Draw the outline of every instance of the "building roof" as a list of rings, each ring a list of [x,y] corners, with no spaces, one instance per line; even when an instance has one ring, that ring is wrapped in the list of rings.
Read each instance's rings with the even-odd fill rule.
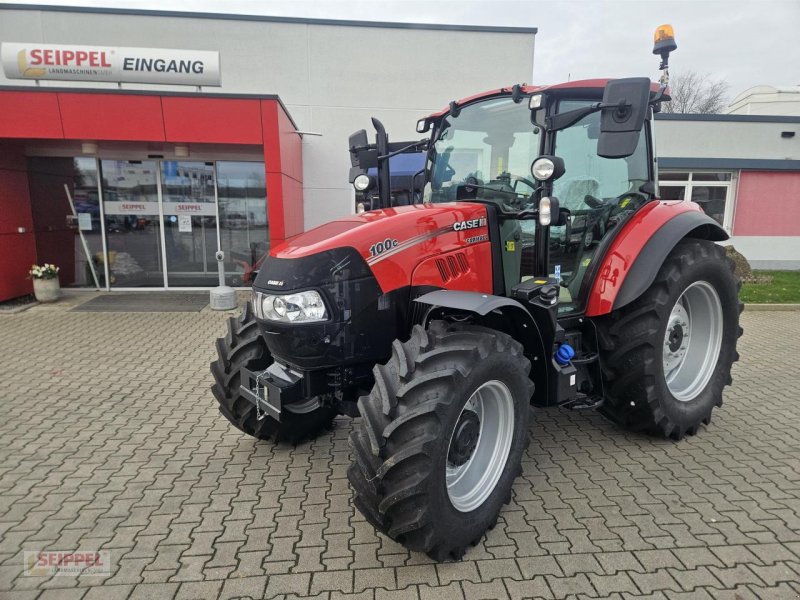
[[[744,101],[746,98],[757,95],[788,94],[800,94],[800,85],[775,86],[771,85],[758,85],[745,90],[734,98],[731,104]]]
[[[744,114],[761,114],[800,115],[800,85],[775,86],[771,85],[759,85],[748,89],[736,96],[727,108],[725,113]]]
[[[0,4],[0,10],[7,9],[38,11],[84,13],[162,17],[250,21],[335,26],[429,30],[440,30],[477,32],[536,34],[539,28],[533,27],[447,24],[348,20],[276,16],[252,14],[203,12],[86,6],[54,5],[37,5],[13,3],[11,4]]]

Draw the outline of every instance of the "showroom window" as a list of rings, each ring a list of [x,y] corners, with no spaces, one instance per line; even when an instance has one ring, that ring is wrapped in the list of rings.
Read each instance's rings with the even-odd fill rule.
[[[240,162],[216,161],[218,194],[220,247],[226,253],[226,279],[229,284],[235,286],[244,286],[252,284],[253,274],[265,257],[269,249],[269,238],[267,214],[267,197],[264,162]]]
[[[254,274],[270,249],[264,162],[224,161],[125,160],[82,157],[31,157],[28,161],[29,185],[39,261],[59,264],[61,285],[102,289],[177,288],[205,288],[217,285],[218,277],[215,254],[218,247],[225,252],[226,283],[235,287],[252,285]]]
[[[699,204],[706,214],[713,218],[729,232],[732,224],[736,173],[728,171],[711,172],[691,171],[660,171],[659,176],[659,197],[664,200],[677,200],[690,199]]]

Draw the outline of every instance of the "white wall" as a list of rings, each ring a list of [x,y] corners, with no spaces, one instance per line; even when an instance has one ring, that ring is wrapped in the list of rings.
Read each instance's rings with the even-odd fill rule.
[[[800,237],[794,236],[733,236],[722,245],[732,245],[746,257],[752,268],[761,269],[796,270],[800,269]]]
[[[725,158],[795,160],[800,160],[800,123],[762,122],[752,122],[717,120],[702,121],[698,120],[673,120],[655,119],[655,135],[657,155],[661,157]],[[781,138],[782,131],[795,131],[795,136],[791,138]]]
[[[353,211],[353,193],[347,178],[349,166],[347,136],[361,127],[371,132],[370,116],[381,118],[393,140],[418,139],[414,126],[419,118],[446,105],[450,101],[482,91],[532,81],[534,34],[526,33],[416,29],[132,15],[79,13],[27,10],[0,10],[0,41],[177,48],[220,51],[222,88],[204,88],[203,92],[279,94],[300,130],[323,133],[321,137],[306,136],[303,141],[304,165],[305,224],[307,228]],[[114,84],[68,82],[43,82],[40,87],[118,87]],[[124,89],[196,91],[187,87],[125,84]],[[0,72],[0,85],[35,85],[31,82],[8,80]]]

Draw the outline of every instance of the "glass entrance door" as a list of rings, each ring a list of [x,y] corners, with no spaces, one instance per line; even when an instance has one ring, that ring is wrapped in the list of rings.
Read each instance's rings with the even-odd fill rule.
[[[245,285],[251,282],[252,273],[269,250],[266,193],[263,162],[218,162],[154,160],[140,161],[101,159],[99,163],[107,257],[110,288],[169,287],[210,287],[218,284],[216,249],[221,248],[225,251],[227,284]],[[98,255],[98,269],[102,273],[104,266],[101,251]]]
[[[102,187],[107,245],[107,259],[109,271],[109,282],[112,287],[164,287],[164,276],[160,208],[158,188],[158,164],[154,161],[133,161],[101,160]]]
[[[167,287],[205,287],[215,285],[218,281],[215,253],[219,243],[217,229],[217,210],[214,163],[179,161],[161,161],[161,186]]]

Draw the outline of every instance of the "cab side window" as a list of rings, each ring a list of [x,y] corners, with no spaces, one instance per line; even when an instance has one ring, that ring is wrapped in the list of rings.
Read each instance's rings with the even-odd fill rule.
[[[642,131],[636,150],[630,157],[613,159],[597,156],[597,145],[600,132],[600,112],[589,115],[574,125],[556,134],[555,154],[565,160],[566,173],[554,182],[553,195],[559,199],[561,207],[569,210],[568,224],[550,229],[550,274],[561,276],[562,288],[559,312],[572,312],[579,309],[577,301],[583,279],[601,241],[619,222],[646,202],[649,198],[639,190],[650,178],[646,137]],[[558,111],[565,112],[585,106],[590,102],[582,101],[560,101]]]

